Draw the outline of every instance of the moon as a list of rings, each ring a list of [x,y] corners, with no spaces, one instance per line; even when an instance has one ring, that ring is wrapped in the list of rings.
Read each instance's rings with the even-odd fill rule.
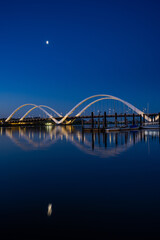
[[[49,41],[47,39],[46,44],[47,45],[49,45]]]

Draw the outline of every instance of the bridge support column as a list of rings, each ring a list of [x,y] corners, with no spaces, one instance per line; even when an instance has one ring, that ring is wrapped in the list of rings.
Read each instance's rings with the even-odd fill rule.
[[[83,131],[83,125],[84,127],[83,121],[83,117],[81,121],[82,129]]]
[[[127,125],[127,121],[126,112],[124,115],[124,119],[125,125]]]
[[[98,120],[98,130],[100,127],[100,115],[99,113]]]
[[[153,117],[153,121],[155,122],[155,114]]]
[[[115,127],[117,127],[117,113],[115,113]]]
[[[106,110],[104,113],[104,128],[108,127],[107,126],[106,117]]]
[[[142,116],[140,114],[140,126],[142,126]]]
[[[91,124],[92,130],[94,127],[94,115],[92,111],[91,113]]]
[[[143,114],[143,123],[145,123],[145,114]]]
[[[132,125],[135,125],[135,116],[133,112],[133,118]]]

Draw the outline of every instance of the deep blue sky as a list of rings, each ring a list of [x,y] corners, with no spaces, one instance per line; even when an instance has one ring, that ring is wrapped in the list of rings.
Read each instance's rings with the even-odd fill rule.
[[[143,1],[123,1],[77,0],[37,1],[33,0],[9,1],[5,0],[0,2],[0,117],[5,116],[19,105],[27,102],[31,102],[37,104],[46,104],[54,108],[59,112],[68,110],[80,100],[93,94],[102,93],[110,94],[121,98],[131,103],[141,109],[149,103],[150,112],[160,112],[160,13],[160,1]],[[44,44],[46,40],[50,41],[49,45]]]

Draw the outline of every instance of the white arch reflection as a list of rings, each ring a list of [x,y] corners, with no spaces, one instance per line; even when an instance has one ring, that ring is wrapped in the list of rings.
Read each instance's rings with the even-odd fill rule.
[[[60,141],[68,141],[81,151],[87,154],[104,158],[117,156],[135,144],[147,138],[148,137],[152,136],[152,138],[160,138],[159,131],[150,131],[148,130],[135,132],[131,133],[127,132],[117,133],[84,133],[79,129],[72,126],[54,126],[56,127],[34,128],[23,128],[19,127],[15,128],[6,128],[2,130],[2,134],[4,134],[11,139],[12,142],[23,150],[28,151],[37,150],[41,149],[48,148]]]

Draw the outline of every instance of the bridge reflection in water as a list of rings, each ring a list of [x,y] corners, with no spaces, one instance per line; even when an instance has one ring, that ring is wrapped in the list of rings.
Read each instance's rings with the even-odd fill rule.
[[[80,128],[72,126],[48,126],[44,127],[22,127],[0,128],[0,134],[8,137],[19,147],[24,150],[29,151],[38,149],[48,148],[52,145],[56,144],[56,142],[60,141],[64,141],[68,142],[68,141],[74,145],[80,150],[88,154],[93,155],[104,158],[116,156],[125,151],[132,146],[137,143],[141,141],[147,142],[156,139],[160,142],[160,132],[158,131],[147,130],[116,133],[117,132],[107,133],[102,133],[94,132],[90,133],[84,132]]]

